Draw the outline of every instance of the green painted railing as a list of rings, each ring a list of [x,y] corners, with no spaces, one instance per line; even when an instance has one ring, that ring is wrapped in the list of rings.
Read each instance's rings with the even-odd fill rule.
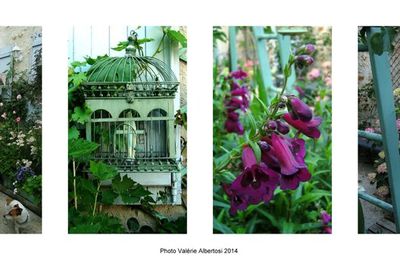
[[[362,131],[357,132],[361,136],[372,140],[382,142],[385,154],[385,159],[388,171],[389,182],[391,194],[392,203],[391,205],[377,198],[367,194],[359,193],[359,198],[367,201],[377,206],[393,212],[396,226],[397,233],[400,233],[400,167],[399,140],[399,136],[396,124],[396,117],[391,76],[390,58],[387,50],[380,55],[375,54],[370,46],[371,38],[374,33],[383,33],[386,44],[389,40],[389,35],[379,27],[370,27],[367,31],[367,46],[360,46],[360,51],[364,51],[368,50],[373,78],[374,84],[374,90],[376,98],[381,130],[382,130],[382,135],[373,134]]]
[[[272,39],[278,41],[280,62],[282,68],[287,64],[291,51],[291,35],[301,34],[307,31],[305,28],[286,28],[280,29],[273,33],[264,33],[264,27],[254,26],[252,28],[255,41],[257,55],[260,68],[263,85],[266,87],[267,99],[272,99],[278,89],[274,84],[271,69],[268,46],[266,45],[266,41]],[[236,27],[229,27],[229,42],[230,64],[230,69],[235,71],[238,67],[238,59],[236,43]],[[296,78],[294,67],[292,69],[292,73],[288,80],[287,90],[289,93],[293,92],[293,88]]]

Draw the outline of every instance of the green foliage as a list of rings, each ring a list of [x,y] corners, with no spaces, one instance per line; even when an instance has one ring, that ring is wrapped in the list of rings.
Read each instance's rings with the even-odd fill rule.
[[[72,115],[71,119],[81,124],[83,124],[87,122],[90,119],[92,112],[87,106],[83,106],[85,107],[75,107],[74,112]]]
[[[1,73],[7,73],[6,83],[11,86],[9,99],[0,94],[0,145],[1,149],[0,158],[0,184],[10,191],[15,191],[40,207],[42,195],[41,192],[42,156],[42,124],[41,120],[42,88],[42,72],[41,51],[37,51],[34,55],[33,66],[32,70],[23,71],[16,73],[14,69],[14,59],[10,64],[10,70]],[[28,173],[23,175],[21,179],[16,178],[18,171],[23,167],[30,169]]]
[[[221,26],[214,26],[213,29],[213,46],[216,47],[217,41],[219,41],[226,42],[227,38],[227,36],[225,32],[223,31]]]
[[[262,134],[262,127],[268,117],[275,117],[284,112],[277,106],[281,101],[280,97],[269,100],[262,82],[261,73],[258,65],[253,68],[245,68],[250,75],[249,86],[252,98],[249,110],[240,118],[246,131],[242,136],[226,133],[223,128],[226,117],[224,109],[224,100],[230,88],[225,76],[228,72],[226,65],[214,68],[213,132],[214,140],[213,146],[214,156],[213,164],[214,184],[213,194],[214,200],[213,223],[214,233],[321,233],[322,225],[320,217],[321,211],[331,212],[332,207],[331,186],[331,153],[332,149],[331,130],[331,87],[327,86],[323,78],[308,80],[306,76],[307,70],[295,73],[302,79],[295,83],[305,91],[305,95],[302,100],[312,107],[315,114],[322,117],[322,123],[320,127],[321,136],[318,140],[306,139],[306,156],[305,161],[312,176],[311,180],[305,183],[301,183],[298,189],[285,191],[277,189],[272,200],[267,204],[250,205],[245,211],[240,211],[234,216],[229,215],[230,202],[221,185],[223,183],[231,183],[240,174],[242,167],[240,158],[243,146],[247,145],[252,148],[258,160],[261,155],[261,151],[255,140],[258,133]],[[315,36],[310,33],[306,33],[303,41],[303,35],[296,38],[299,46],[309,42]],[[283,79],[289,77],[292,72],[291,66],[282,68]],[[290,57],[289,64],[293,62],[293,56]],[[296,134],[292,130],[291,137]]]
[[[118,173],[116,168],[112,166],[110,166],[102,162],[100,162],[90,161],[90,170],[91,174],[99,180],[102,181],[108,180],[114,178]]]

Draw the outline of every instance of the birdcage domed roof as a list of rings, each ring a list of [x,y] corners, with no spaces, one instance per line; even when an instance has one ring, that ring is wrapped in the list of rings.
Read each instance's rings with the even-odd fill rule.
[[[137,39],[137,35],[133,34],[128,39],[124,57],[104,57],[97,60],[86,73],[87,79],[82,85],[82,89],[87,99],[122,98],[126,98],[128,102],[132,102],[133,98],[158,97],[173,97],[179,84],[173,72],[167,64],[157,58],[148,56],[143,56]]]
[[[177,83],[177,80],[173,72],[166,63],[154,57],[142,56],[126,55],[123,57],[106,57],[99,60],[87,71],[87,83],[149,83],[153,82],[168,83]]]

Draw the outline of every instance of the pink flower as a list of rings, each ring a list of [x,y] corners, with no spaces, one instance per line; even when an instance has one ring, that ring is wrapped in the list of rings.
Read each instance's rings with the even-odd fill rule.
[[[18,123],[22,120],[21,119],[20,117],[17,117],[15,121]]]
[[[307,75],[308,80],[314,80],[320,77],[321,74],[319,69],[315,68],[314,68],[309,72],[308,71]]]
[[[367,132],[374,133],[375,131],[373,128],[369,127],[370,128],[366,128],[365,131]]]
[[[332,81],[330,77],[326,77],[324,81],[326,82],[324,83],[328,86],[331,86],[332,85]]]

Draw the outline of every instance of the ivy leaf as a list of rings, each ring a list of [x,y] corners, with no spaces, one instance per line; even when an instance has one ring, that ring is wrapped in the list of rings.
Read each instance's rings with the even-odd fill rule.
[[[118,197],[118,194],[116,193],[111,189],[108,189],[101,192],[101,199],[102,203],[108,205],[112,205],[117,197]]]
[[[90,161],[90,171],[94,177],[101,181],[109,180],[115,177],[118,173],[117,169],[114,167],[101,162]]]
[[[119,42],[117,46],[113,48],[112,49],[112,50],[117,51],[121,51],[125,49],[126,49],[129,44],[129,42],[127,41],[122,41],[120,42]]]
[[[99,144],[88,141],[81,138],[77,138],[79,139],[70,139],[68,142],[68,156],[75,159],[89,156],[89,155],[99,147]]]
[[[141,38],[143,39],[138,39],[137,42],[139,45],[149,42],[151,42],[155,40],[152,38]]]
[[[74,112],[72,115],[72,120],[77,122],[83,124],[88,121],[89,121],[90,117],[92,112],[90,108],[89,109],[86,105],[83,107],[75,107]]]
[[[68,138],[69,140],[72,139],[78,139],[79,137],[79,132],[76,127],[73,127],[69,128],[68,134]]]
[[[116,176],[112,181],[112,186],[114,190],[118,193],[122,193],[134,187],[135,183],[135,182],[126,175],[121,178],[119,177],[121,176]]]
[[[180,32],[175,30],[167,29],[166,32],[167,35],[172,41],[180,43],[183,48],[186,48],[187,46],[187,38]]]
[[[79,86],[82,82],[86,81],[87,78],[85,73],[84,72],[80,72],[72,75],[70,80],[71,80],[74,86]]]

